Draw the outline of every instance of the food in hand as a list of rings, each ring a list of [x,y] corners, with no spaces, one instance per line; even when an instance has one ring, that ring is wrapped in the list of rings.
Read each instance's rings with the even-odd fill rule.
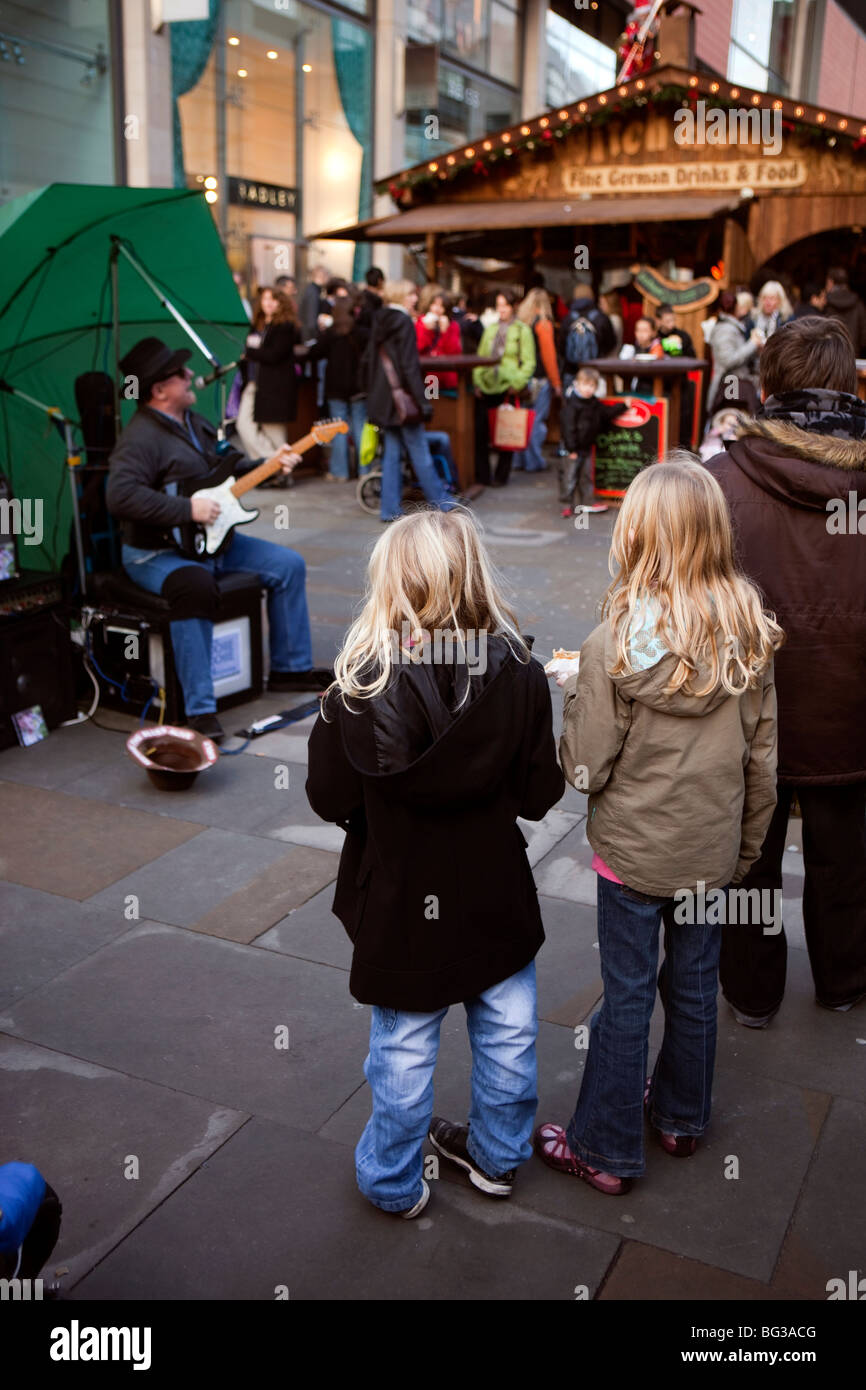
[[[579,668],[580,650],[554,649],[553,657],[544,667],[545,673],[549,676],[572,675],[577,673]]]

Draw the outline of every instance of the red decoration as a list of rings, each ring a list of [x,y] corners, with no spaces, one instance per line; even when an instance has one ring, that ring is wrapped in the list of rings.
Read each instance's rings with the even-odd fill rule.
[[[553,132],[548,129],[545,129],[542,134],[542,139],[550,142],[553,138]]]

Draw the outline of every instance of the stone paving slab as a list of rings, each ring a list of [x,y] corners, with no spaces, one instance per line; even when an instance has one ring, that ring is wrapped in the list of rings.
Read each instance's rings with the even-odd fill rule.
[[[866,1095],[866,1001],[843,1014],[822,1009],[814,1003],[814,989],[807,955],[802,949],[789,950],[786,994],[780,1012],[766,1029],[756,1030],[745,1028],[735,1022],[728,1007],[720,1001],[719,1022],[719,1052],[724,1054],[726,1067],[741,1076],[745,1087],[754,1074],[783,1083],[834,1094],[859,1103]]]
[[[331,911],[334,894],[334,885],[330,884],[301,906],[294,910],[256,940],[256,946],[313,962],[332,966],[348,972],[352,961],[352,944],[342,924]],[[344,985],[348,993],[348,977]]]
[[[91,898],[101,890],[200,835],[202,827],[184,821],[94,802],[60,792],[0,781],[0,824],[3,828],[0,843],[0,878],[80,901]],[[122,894],[111,889],[106,904],[112,911],[122,904]]]
[[[369,1028],[369,1012],[350,1000],[345,972],[169,927],[144,923],[12,1007],[0,1021],[6,1032],[155,1083],[207,1099],[210,1103],[260,1115],[303,1128],[319,1129],[357,1086]],[[277,1029],[288,1028],[288,1048],[277,1047]]]
[[[255,1119],[237,1133],[73,1291],[73,1299],[223,1299],[272,1301],[281,1285],[291,1300],[368,1301],[525,1300],[531,1270],[532,1298],[573,1301],[575,1283],[582,1282],[593,1295],[617,1250],[618,1238],[508,1203],[493,1203],[476,1193],[434,1181],[430,1203],[422,1216],[407,1224],[372,1207],[356,1190],[352,1163],[345,1150],[297,1130]],[[238,1193],[238,1174],[243,1174],[243,1194]]]
[[[780,1299],[780,1294],[773,1285],[739,1275],[639,1242],[627,1240],[623,1244],[618,1258],[598,1295],[599,1301],[763,1301]]]
[[[866,1104],[837,1098],[832,1101],[780,1259],[774,1282],[779,1297],[827,1299],[829,1280],[842,1279],[848,1286],[850,1270],[857,1271],[857,1283],[866,1273],[866,1202]],[[866,1283],[859,1290],[860,1301],[866,1294]],[[839,1293],[838,1285],[831,1292]]]
[[[309,808],[304,787],[307,772],[302,765],[289,766],[276,758],[268,759],[244,755],[219,758],[215,765],[202,773],[188,789],[168,792],[154,786],[144,771],[125,756],[112,763],[97,768],[71,782],[66,789],[76,795],[228,830],[265,834],[274,826],[307,815],[312,822],[316,819]]]
[[[180,926],[191,926],[239,892],[278,861],[289,861],[291,856],[284,846],[266,838],[240,834],[217,828],[198,830],[195,841],[161,855],[92,898],[94,905],[115,908],[131,893],[139,898],[141,916]],[[136,813],[117,811],[118,815]]]
[[[125,740],[128,735],[101,728],[89,722],[51,731],[47,739],[28,748],[18,747],[8,748],[0,752],[0,778],[10,782],[18,782],[40,787],[50,790],[66,786],[77,777],[100,765],[113,762],[118,756],[125,756]]]
[[[264,934],[288,913],[308,900],[325,885],[334,882],[339,862],[335,855],[314,849],[293,847],[289,852],[254,878],[235,894],[218,905],[194,923],[189,924],[193,930],[236,942],[251,943]]]
[[[124,918],[123,912],[98,909],[32,888],[0,882],[0,1009],[61,974],[66,968],[129,929],[132,924]]]
[[[63,1207],[61,1235],[42,1277],[52,1278],[56,1269],[67,1265],[70,1274],[59,1281],[64,1290],[84,1275],[178,1187],[245,1122],[245,1114],[41,1047],[0,1035],[0,1112],[4,1117],[0,1162],[19,1158],[36,1164],[57,1192]],[[163,1253],[163,1267],[172,1265],[180,1253],[172,1243]],[[137,1177],[124,1176],[135,1171],[128,1159],[137,1158]]]

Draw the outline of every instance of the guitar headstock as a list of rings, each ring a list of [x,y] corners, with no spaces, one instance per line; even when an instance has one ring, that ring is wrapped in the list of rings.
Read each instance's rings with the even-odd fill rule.
[[[348,421],[337,419],[317,421],[311,428],[310,433],[316,444],[322,445],[330,443],[336,435],[347,433],[349,428]]]

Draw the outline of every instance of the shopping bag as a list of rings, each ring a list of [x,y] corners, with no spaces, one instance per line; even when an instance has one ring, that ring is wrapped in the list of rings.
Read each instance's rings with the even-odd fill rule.
[[[360,468],[365,468],[370,466],[375,458],[378,447],[378,428],[368,421],[363,426],[361,437],[358,463]]]
[[[488,412],[491,447],[505,451],[520,451],[527,448],[535,416],[535,411],[506,402]]]

